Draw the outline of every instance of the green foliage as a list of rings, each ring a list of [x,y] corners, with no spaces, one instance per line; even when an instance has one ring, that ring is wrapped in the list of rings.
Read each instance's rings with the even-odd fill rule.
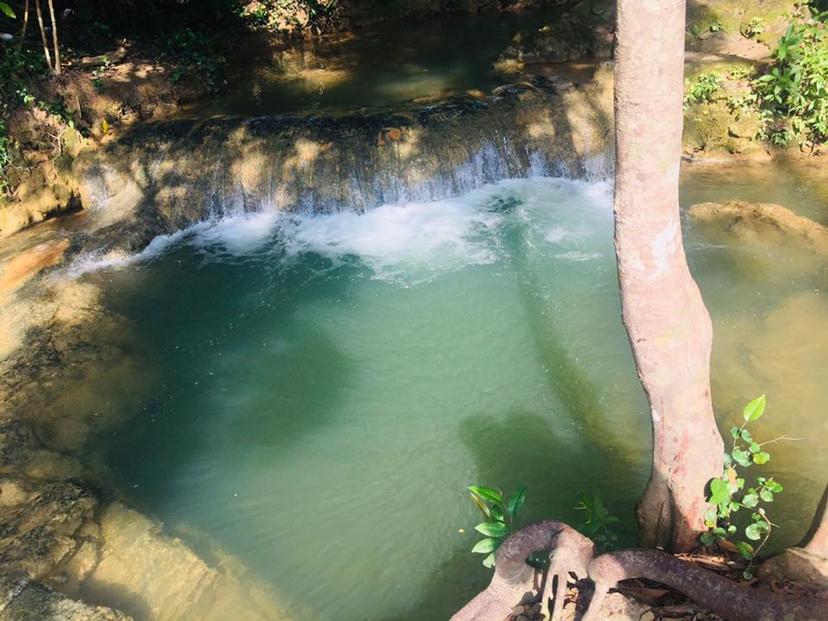
[[[171,81],[176,83],[188,73],[194,73],[198,79],[203,80],[207,86],[208,91],[213,92],[218,91],[219,79],[226,59],[216,51],[217,45],[214,36],[203,33],[197,33],[187,26],[175,31],[166,38],[164,44],[165,53],[181,63],[171,74]]]
[[[495,552],[502,542],[513,530],[515,518],[525,499],[526,487],[521,487],[516,490],[506,499],[500,489],[474,485],[468,487],[472,500],[485,519],[474,530],[485,536],[472,547],[472,553],[486,554],[482,564],[487,567],[493,567],[495,562]]]
[[[781,37],[773,54],[773,63],[768,72],[758,78],[754,84],[766,125],[765,138],[779,146],[784,146],[793,140],[798,140],[800,144],[821,142],[828,138],[828,36],[825,23],[828,18],[828,13],[816,13],[813,17],[799,19],[790,24],[785,34]]]
[[[684,101],[686,105],[712,102],[724,84],[721,74],[717,72],[700,73],[694,80],[687,82],[685,90],[686,91]]]
[[[746,579],[753,578],[755,558],[768,541],[774,524],[770,521],[762,504],[772,503],[776,494],[783,492],[783,486],[771,478],[758,476],[754,486],[745,488],[746,480],[740,474],[740,470],[767,463],[771,456],[763,447],[774,440],[762,443],[755,441],[747,428],[748,424],[758,421],[764,414],[766,406],[766,396],[762,395],[747,404],[743,410],[743,422],[741,426],[731,428],[732,446],[730,451],[724,455],[724,476],[710,480],[708,502],[712,505],[704,515],[705,524],[709,530],[701,535],[702,545],[709,546],[729,540],[735,548],[749,563],[743,574]],[[749,511],[749,520],[734,523],[738,513],[741,518],[743,509]],[[755,548],[752,542],[760,542]]]
[[[741,34],[747,38],[752,39],[762,34],[766,29],[766,24],[763,18],[757,16],[752,18],[747,22],[742,24],[740,30]]]
[[[614,547],[619,538],[611,526],[621,520],[609,513],[598,495],[593,495],[593,497],[583,496],[574,509],[585,513],[585,518],[579,527],[580,531],[594,541],[600,548],[607,549]]]
[[[22,105],[28,106],[39,103],[31,90],[30,85],[48,71],[41,55],[10,45],[0,45],[0,195],[6,194],[9,190],[7,171],[12,162],[12,142],[8,135],[6,120],[14,109]]]
[[[5,2],[0,2],[0,12],[9,18],[16,19],[16,15],[10,5]]]
[[[11,164],[11,148],[10,141],[7,134],[6,125],[4,121],[0,118],[0,195],[6,194],[9,190],[6,172],[7,167]]]

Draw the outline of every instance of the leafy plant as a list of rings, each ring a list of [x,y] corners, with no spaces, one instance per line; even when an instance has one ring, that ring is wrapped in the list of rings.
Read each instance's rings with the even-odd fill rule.
[[[181,63],[171,73],[171,79],[173,83],[177,82],[188,72],[194,73],[205,82],[208,91],[213,92],[217,91],[219,78],[226,59],[216,52],[216,41],[210,36],[203,33],[197,33],[189,28],[182,28],[168,36],[164,45],[167,54]]]
[[[578,530],[591,539],[603,549],[613,548],[619,538],[611,526],[618,523],[619,519],[609,513],[598,495],[593,495],[592,498],[584,495],[573,509],[585,512],[585,518]]]
[[[474,485],[467,488],[471,494],[472,501],[485,518],[483,522],[475,526],[475,530],[485,536],[472,547],[472,553],[486,554],[482,564],[487,567],[493,567],[495,563],[495,552],[502,542],[513,530],[515,517],[525,500],[526,486],[517,488],[505,501],[503,493],[500,489]]]
[[[802,144],[809,141],[813,144],[828,138],[828,36],[825,23],[828,18],[828,13],[818,13],[809,19],[802,18],[790,24],[785,34],[781,37],[773,54],[773,64],[769,71],[754,82],[769,130],[765,134],[774,143],[785,144],[794,136]],[[786,120],[788,127],[784,133],[778,131],[779,120]]]
[[[762,34],[766,28],[766,22],[760,17],[757,16],[752,18],[741,26],[740,31],[742,35],[749,39],[752,39]]]
[[[16,14],[8,3],[4,2],[0,2],[0,13],[4,14],[7,17],[11,19],[16,19]]]
[[[722,76],[717,72],[700,73],[694,80],[688,82],[684,100],[685,104],[708,103],[712,101],[723,86],[724,82]]]
[[[9,191],[9,185],[6,174],[7,167],[11,164],[12,157],[10,147],[10,141],[7,132],[5,122],[0,118],[0,195],[5,194]]]
[[[730,542],[733,548],[749,563],[743,574],[746,579],[753,578],[755,558],[768,541],[774,524],[770,521],[762,504],[773,502],[775,495],[783,491],[783,486],[772,478],[757,477],[755,486],[745,488],[745,478],[739,475],[739,469],[747,469],[754,465],[765,465],[772,457],[763,447],[782,438],[761,443],[755,441],[747,426],[763,417],[766,406],[766,395],[760,395],[743,408],[743,422],[741,426],[731,428],[732,444],[731,450],[724,456],[724,472],[722,477],[710,480],[708,501],[712,505],[704,515],[705,524],[709,530],[701,535],[702,544],[709,547],[717,543],[726,548],[731,547],[721,542]],[[750,510],[750,516],[740,535],[740,527],[732,521],[742,509]],[[751,542],[760,542],[756,547]],[[739,536],[734,542],[730,539]]]

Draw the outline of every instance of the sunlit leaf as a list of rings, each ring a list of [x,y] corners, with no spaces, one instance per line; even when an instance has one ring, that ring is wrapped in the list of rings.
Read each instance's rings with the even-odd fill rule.
[[[731,498],[727,481],[720,479],[713,479],[710,483],[710,487],[711,495],[709,501],[713,504],[719,505],[727,502]]]
[[[493,538],[487,538],[479,541],[474,546],[471,551],[472,553],[487,554],[494,551],[496,549],[498,541]]]
[[[508,533],[508,528],[504,523],[497,521],[486,521],[488,522],[483,522],[475,526],[476,531],[488,537],[494,537],[498,538],[503,537]]]
[[[766,395],[763,394],[754,399],[743,408],[743,416],[745,421],[752,422],[758,420],[764,413],[766,405]]]
[[[471,493],[485,500],[498,504],[503,502],[502,494],[499,490],[483,486],[469,486],[468,489]]]

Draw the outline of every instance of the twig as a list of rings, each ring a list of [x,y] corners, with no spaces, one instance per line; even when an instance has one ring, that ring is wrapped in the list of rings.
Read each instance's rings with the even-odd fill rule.
[[[797,437],[781,436],[764,442],[758,443],[760,447],[761,446],[779,441],[785,440],[796,441],[800,441],[806,439],[803,437]]]

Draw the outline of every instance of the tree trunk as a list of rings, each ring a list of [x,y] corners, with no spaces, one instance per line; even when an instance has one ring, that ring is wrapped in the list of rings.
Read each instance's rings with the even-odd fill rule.
[[[42,42],[44,53],[49,69],[53,70],[52,61],[42,15],[40,0],[35,0],[35,5],[37,18]]]
[[[815,515],[814,521],[811,528],[806,536],[806,541],[803,547],[810,552],[828,560],[828,484],[825,489]]]
[[[623,316],[639,375],[650,404],[653,430],[653,463],[650,480],[637,510],[643,545],[683,551],[697,545],[697,535],[704,530],[705,487],[709,480],[722,474],[723,443],[713,416],[710,392],[709,365],[713,328],[699,291],[687,265],[682,243],[678,190],[682,130],[685,0],[619,0],[617,6],[615,85],[616,159],[615,209],[615,240]]]
[[[48,5],[52,27],[52,34],[54,50],[54,71],[55,75],[60,75],[61,69],[58,33],[58,26],[54,9],[53,0],[48,0]]]
[[[29,17],[30,0],[25,0],[23,17],[20,37],[18,43],[18,51],[21,50],[24,43],[27,32]]]

